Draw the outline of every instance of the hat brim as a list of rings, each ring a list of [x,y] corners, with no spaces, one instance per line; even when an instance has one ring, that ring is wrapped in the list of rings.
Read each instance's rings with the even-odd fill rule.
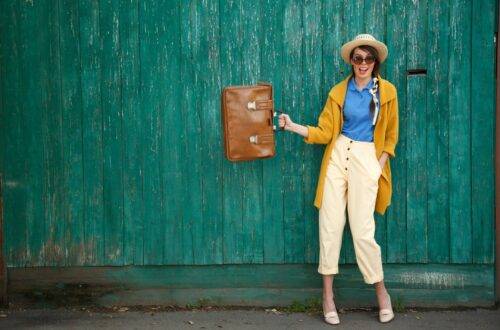
[[[383,43],[379,41],[375,40],[357,39],[359,40],[353,40],[346,43],[341,47],[341,55],[346,63],[350,64],[350,55],[351,51],[357,47],[365,45],[373,47],[377,50],[380,63],[384,62],[387,57],[388,53],[387,46]]]

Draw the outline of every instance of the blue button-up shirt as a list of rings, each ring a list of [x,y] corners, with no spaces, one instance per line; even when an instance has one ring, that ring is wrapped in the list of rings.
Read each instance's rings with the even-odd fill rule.
[[[357,141],[372,142],[373,138],[374,126],[372,125],[373,115],[370,111],[370,104],[372,100],[372,96],[368,89],[373,88],[373,79],[361,90],[358,91],[354,78],[349,79],[343,110],[344,121],[341,133],[351,139]],[[377,91],[377,98],[379,94]]]

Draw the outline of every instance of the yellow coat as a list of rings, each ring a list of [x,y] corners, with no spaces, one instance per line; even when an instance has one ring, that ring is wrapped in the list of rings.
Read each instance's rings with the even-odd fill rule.
[[[319,177],[314,204],[317,208],[321,207],[325,179],[327,167],[336,139],[341,132],[343,121],[342,109],[350,76],[341,82],[333,87],[329,93],[325,106],[319,118],[317,126],[308,126],[308,137],[304,139],[306,143],[314,144],[327,144],[323,157]],[[397,92],[395,86],[386,80],[379,78],[380,112],[375,126],[374,133],[374,141],[377,157],[378,159],[384,151],[388,153],[392,159],[395,155],[395,149],[398,138],[398,109]],[[379,179],[379,186],[375,209],[379,214],[384,214],[391,201],[392,188],[390,164],[388,159],[383,169],[382,174]]]

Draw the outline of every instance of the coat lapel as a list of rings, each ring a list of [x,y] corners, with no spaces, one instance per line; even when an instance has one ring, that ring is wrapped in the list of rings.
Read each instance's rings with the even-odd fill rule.
[[[396,95],[394,93],[389,87],[388,82],[380,77],[380,75],[378,75],[379,83],[380,102],[380,106],[381,106],[395,98]]]
[[[350,75],[338,84],[331,90],[330,95],[336,104],[338,105],[340,110],[342,110],[344,104],[347,88],[348,82],[352,74],[350,74]]]

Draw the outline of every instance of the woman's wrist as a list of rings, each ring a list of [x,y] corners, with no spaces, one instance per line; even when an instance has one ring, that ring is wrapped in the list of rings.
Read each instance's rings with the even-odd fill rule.
[[[286,129],[289,131],[300,135],[304,137],[307,137],[308,135],[308,130],[307,126],[304,126],[300,124],[294,123],[293,123]]]

